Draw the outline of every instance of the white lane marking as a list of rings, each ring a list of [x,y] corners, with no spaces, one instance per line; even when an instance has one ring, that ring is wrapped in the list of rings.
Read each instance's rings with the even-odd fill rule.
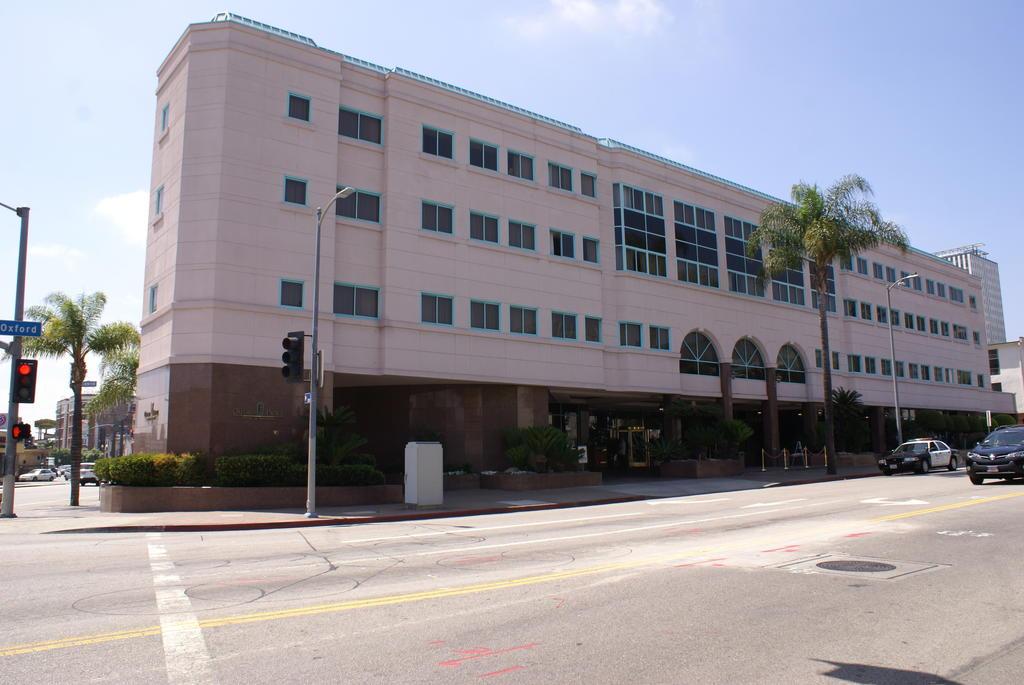
[[[978,532],[971,530],[945,530],[941,531],[938,531],[937,534],[953,537],[959,537],[966,536],[980,538],[993,536],[993,533],[983,532]]]
[[[190,601],[163,544],[159,542],[161,533],[148,533],[148,552],[153,579],[157,607],[160,617],[161,632],[168,681],[170,685],[211,684],[215,682],[205,641]]]
[[[897,500],[892,500],[882,497],[877,498],[867,499],[861,501],[862,504],[874,504],[890,506],[903,506],[924,505],[930,503],[926,501],[917,499]]]
[[[789,504],[797,502],[806,501],[806,498],[797,498],[799,499],[794,499],[770,502],[750,504],[742,507],[744,509],[779,506],[780,505]]]
[[[677,504],[698,504],[718,502],[729,501],[730,498],[693,499],[688,498],[684,499],[674,498],[669,499],[649,500],[646,503],[650,506]]]

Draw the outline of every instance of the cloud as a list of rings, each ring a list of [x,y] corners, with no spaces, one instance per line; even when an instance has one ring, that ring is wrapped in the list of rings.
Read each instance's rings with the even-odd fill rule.
[[[58,261],[62,263],[66,270],[75,270],[82,260],[86,258],[86,253],[79,249],[65,244],[53,243],[55,244],[38,244],[29,246],[29,255],[41,259],[50,259]]]
[[[134,244],[145,244],[149,211],[149,193],[144,190],[131,192],[102,198],[95,206],[94,212],[107,221],[120,231],[125,241]]]
[[[525,38],[538,39],[557,32],[570,31],[592,35],[613,33],[621,37],[636,36],[650,36],[672,20],[672,14],[660,0],[548,0],[548,7],[538,14],[507,17],[505,21],[512,30]]]

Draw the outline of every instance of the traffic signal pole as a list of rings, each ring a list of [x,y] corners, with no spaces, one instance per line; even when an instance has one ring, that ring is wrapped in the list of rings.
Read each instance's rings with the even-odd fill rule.
[[[3,467],[2,505],[0,503],[0,518],[14,518],[14,503],[16,460],[16,441],[12,438],[11,429],[18,420],[18,405],[15,387],[16,383],[17,361],[21,356],[21,337],[14,337],[8,349],[11,361],[11,365],[7,427],[7,435]],[[21,219],[21,227],[17,275],[14,320],[23,321],[29,215],[30,209],[26,207],[19,207],[14,210]],[[9,209],[13,208],[3,205]]]

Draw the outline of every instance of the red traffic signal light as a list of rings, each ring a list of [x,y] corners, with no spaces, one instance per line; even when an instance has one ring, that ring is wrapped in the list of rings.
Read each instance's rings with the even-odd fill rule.
[[[37,367],[38,361],[34,359],[17,359],[15,366],[14,395],[14,401],[20,404],[34,403],[37,374]]]
[[[304,343],[305,335],[303,331],[289,332],[282,342],[282,346],[285,351],[282,355],[282,360],[285,364],[282,368],[282,375],[289,382],[302,383],[304,360]]]
[[[10,432],[11,439],[17,442],[23,441],[31,438],[31,428],[29,424],[23,423],[17,423],[12,426]]]

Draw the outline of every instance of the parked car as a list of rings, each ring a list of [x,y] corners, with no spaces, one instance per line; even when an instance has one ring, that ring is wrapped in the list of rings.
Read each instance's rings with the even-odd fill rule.
[[[54,472],[47,468],[40,468],[25,473],[19,476],[18,481],[53,481],[56,476]]]
[[[83,463],[80,473],[80,485],[85,485],[91,483],[98,486],[99,482],[94,472],[91,467],[92,465],[88,468]]]
[[[1016,425],[997,428],[982,441],[968,451],[966,462],[968,475],[973,484],[982,485],[986,479],[1001,479],[1009,481],[1015,478],[1024,478],[1024,426]]]
[[[933,438],[923,438],[907,441],[902,444],[885,457],[878,460],[879,467],[883,474],[888,476],[898,472],[912,470],[918,473],[928,473],[932,468],[945,467],[951,471],[956,470],[959,465],[958,453],[945,443]]]

